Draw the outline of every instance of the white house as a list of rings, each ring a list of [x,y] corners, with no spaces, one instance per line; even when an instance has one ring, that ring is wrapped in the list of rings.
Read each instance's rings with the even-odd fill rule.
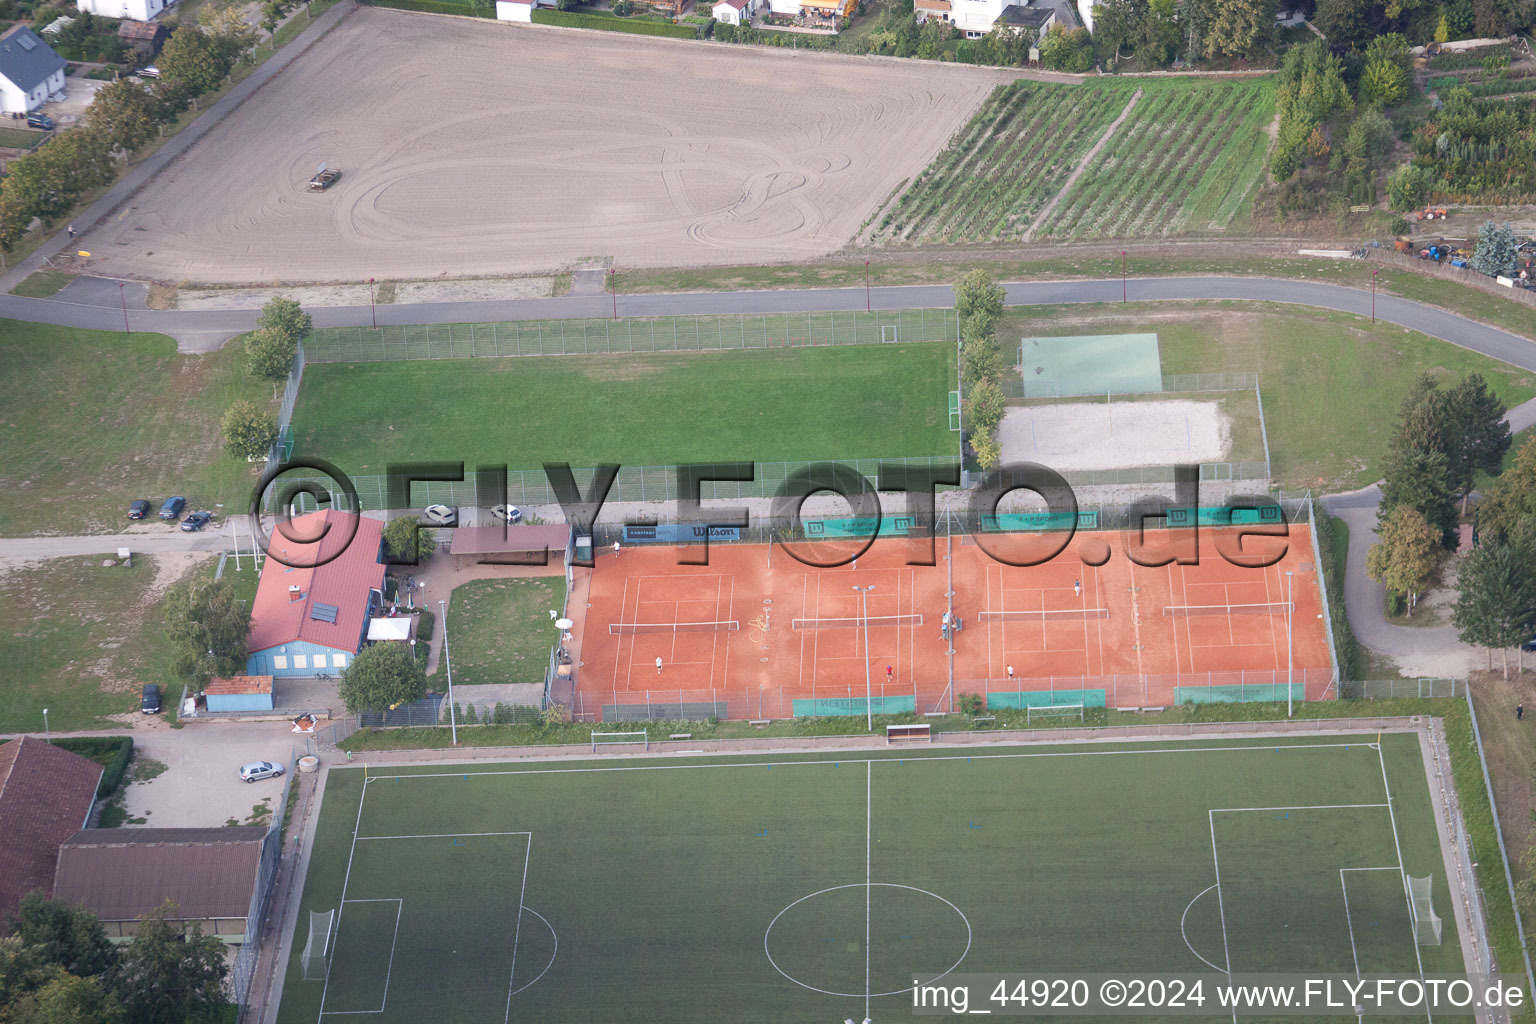
[[[100,16],[144,22],[152,19],[167,7],[165,0],[76,0],[78,10]]]
[[[496,0],[496,14],[497,20],[527,23],[531,23],[531,13],[537,5],[536,0]]]
[[[987,34],[998,20],[1011,8],[1026,6],[1023,0],[915,0],[914,8],[917,21],[936,20],[948,20],[964,33],[967,38],[979,38]]]
[[[66,62],[27,26],[19,25],[0,37],[0,113],[24,113],[37,109],[52,96],[63,96]]]
[[[713,6],[713,16],[717,21],[735,26],[749,23],[761,5],[760,0],[718,0]]]
[[[1084,26],[1091,34],[1093,31],[1093,21],[1092,8],[1097,0],[1076,0],[1076,5],[1079,15],[1082,20]]]

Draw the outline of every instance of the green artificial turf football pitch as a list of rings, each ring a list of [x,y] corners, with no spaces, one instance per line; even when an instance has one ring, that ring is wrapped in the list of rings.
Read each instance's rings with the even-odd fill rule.
[[[283,1024],[365,1015],[374,1022],[813,1021],[910,1017],[913,979],[945,973],[1112,972],[1461,972],[1462,962],[1418,738],[1413,734],[958,750],[931,748],[802,756],[664,758],[330,770],[301,911],[341,910],[325,979],[305,980],[299,964],[310,918],[301,912],[280,1009]],[[1402,874],[1433,877],[1433,904],[1445,923],[1440,945],[1417,944]]]

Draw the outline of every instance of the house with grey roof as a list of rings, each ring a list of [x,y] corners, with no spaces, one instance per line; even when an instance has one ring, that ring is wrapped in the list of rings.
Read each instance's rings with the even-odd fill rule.
[[[63,94],[66,68],[66,62],[26,25],[18,25],[0,37],[0,113],[24,113],[37,109],[51,97]]]

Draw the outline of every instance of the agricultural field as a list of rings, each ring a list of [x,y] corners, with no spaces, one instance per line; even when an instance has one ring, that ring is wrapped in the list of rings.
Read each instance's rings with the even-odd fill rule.
[[[984,242],[1023,237],[1033,226],[1035,238],[1137,237],[1224,231],[1245,213],[1264,169],[1273,110],[1273,86],[1265,79],[1229,81],[1107,81],[1065,85],[1019,81],[997,89],[984,107],[904,193],[873,234],[876,242]],[[1126,116],[1070,186],[1071,173],[1122,114]]]
[[[1143,97],[1096,157],[1093,165],[1071,186],[1036,235],[1054,238],[1135,237],[1223,231],[1244,211],[1264,172],[1275,93],[1269,80],[1248,80],[1215,82],[1161,82],[1142,85]]]

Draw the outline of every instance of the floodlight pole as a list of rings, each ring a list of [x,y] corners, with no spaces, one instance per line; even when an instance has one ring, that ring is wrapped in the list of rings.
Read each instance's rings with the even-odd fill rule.
[[[376,279],[371,276],[368,280],[370,292],[370,310],[373,329],[377,329],[376,312],[374,284]]]
[[[45,739],[49,742],[51,742],[51,732],[48,723],[48,713],[49,709],[45,707],[42,709],[45,725]]]
[[[618,320],[617,311],[616,274],[616,270],[610,267],[610,289],[612,293],[613,311],[613,319]]]
[[[861,593],[861,604],[864,638],[864,657],[866,672],[866,696],[867,730],[872,732],[872,685],[870,671],[868,630],[867,593],[875,589],[875,584],[862,587],[854,585],[853,589]]]
[[[120,282],[120,300],[124,317],[125,329],[125,333],[131,334],[131,330],[126,305],[125,289],[126,285],[125,282]]]
[[[1372,323],[1376,323],[1376,288],[1377,278],[1379,274],[1379,270],[1373,270],[1372,279]]]
[[[1292,632],[1293,608],[1292,592],[1293,584],[1293,571],[1285,572],[1287,584],[1287,603],[1286,607],[1288,684],[1287,690],[1288,704],[1288,718],[1293,716],[1293,655]]]
[[[448,637],[446,626],[446,612],[444,599],[440,599],[439,604],[443,627],[443,636],[444,644],[443,649],[448,685],[448,699],[450,707],[450,718],[452,737],[452,745],[457,746],[456,717],[453,701],[451,669],[451,657],[449,656]]]
[[[869,260],[864,261],[866,275],[866,312],[872,312],[872,308],[870,296]]]
[[[1126,269],[1127,250],[1122,250],[1122,303],[1126,302],[1128,293],[1126,280],[1127,276]]]

